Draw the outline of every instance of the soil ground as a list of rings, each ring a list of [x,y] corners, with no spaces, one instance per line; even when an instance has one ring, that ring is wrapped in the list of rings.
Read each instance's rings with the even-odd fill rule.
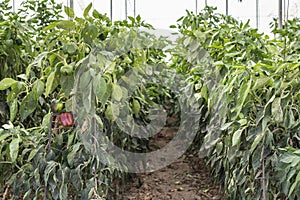
[[[120,191],[116,199],[129,200],[165,200],[169,199],[178,200],[198,200],[202,199],[205,200],[222,199],[223,194],[220,188],[212,183],[209,174],[209,168],[206,166],[205,161],[194,155],[191,155],[186,153],[177,160],[168,166],[157,171],[143,174],[139,174],[120,188]],[[165,128],[161,133],[161,137],[157,137],[150,142],[150,150],[154,150],[167,144],[172,138],[177,128]]]

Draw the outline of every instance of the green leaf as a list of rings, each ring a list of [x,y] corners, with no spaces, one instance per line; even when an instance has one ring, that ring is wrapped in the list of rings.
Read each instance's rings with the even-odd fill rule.
[[[243,129],[238,129],[240,130],[235,131],[232,138],[232,146],[235,146],[239,144],[241,139],[241,135],[243,131]]]
[[[269,83],[271,79],[268,77],[259,77],[256,81],[252,89],[254,90],[263,88],[264,87],[269,84]]]
[[[60,195],[59,193],[60,199],[68,199],[68,189],[66,184],[63,184],[60,188]]]
[[[76,27],[75,23],[73,21],[67,20],[63,20],[61,21],[60,21],[57,23],[57,27],[60,28],[67,30],[71,29],[75,29]]]
[[[262,131],[260,134],[256,136],[256,137],[251,145],[250,149],[250,153],[252,154],[254,150],[255,150],[257,146],[261,141],[264,135]]]
[[[4,79],[0,81],[0,90],[5,90],[10,87],[14,84],[18,82],[17,81],[11,78],[4,78]]]
[[[296,177],[296,180],[295,181],[290,188],[289,191],[288,197],[290,197],[293,193],[297,185],[299,185],[300,181],[300,171],[299,171]]]
[[[94,92],[98,99],[101,100],[102,100],[106,92],[107,88],[106,82],[104,78],[99,74],[100,75],[98,75],[94,78],[93,83]],[[100,103],[104,103],[106,102],[102,102]]]
[[[111,103],[112,104],[109,104],[105,112],[105,115],[109,120],[114,121],[116,120],[119,115],[119,106],[115,104]]]
[[[93,89],[91,86],[87,88],[83,93],[83,104],[85,109],[87,113],[89,113],[93,112],[95,104],[95,103],[94,99],[95,97],[93,93]]]
[[[54,28],[57,27],[58,22],[56,21],[52,23],[51,23],[43,29],[43,32],[45,32]]]
[[[116,101],[120,101],[122,98],[123,94],[122,89],[119,85],[115,84],[113,86],[113,91],[112,96]]]
[[[20,106],[20,110],[21,120],[24,121],[36,108],[38,104],[37,100],[37,96],[35,91],[31,91],[30,93],[26,95],[24,99],[22,101]]]
[[[239,115],[241,111],[244,106],[244,103],[250,91],[251,86],[252,82],[252,78],[250,78],[250,80],[246,82],[242,85],[240,90],[239,93],[237,101],[236,112],[236,117],[238,117],[238,115]]]
[[[32,160],[39,150],[39,148],[34,148],[36,149],[32,149],[28,157],[27,162],[30,162]]]
[[[281,105],[281,100],[278,96],[277,98],[275,98],[272,104],[271,111],[272,111],[272,115],[274,119],[274,121],[279,123],[282,122],[283,122],[283,113]]]
[[[62,75],[60,78],[60,82],[62,89],[67,96],[69,96],[74,86],[74,81],[75,83],[74,76],[72,75],[65,75],[67,76]]]
[[[74,131],[72,132],[68,135],[67,149],[69,149],[73,143],[75,136],[75,132]]]
[[[284,123],[285,127],[290,128],[294,126],[296,124],[297,124],[295,120],[295,117],[293,112],[290,108],[289,110],[285,112],[284,117]]]
[[[0,142],[4,140],[10,136],[11,136],[11,133],[4,133],[6,134],[1,134],[0,137]]]
[[[51,113],[46,114],[43,118],[41,128],[42,126],[42,128],[47,130],[49,126],[50,123]]]
[[[81,145],[81,143],[77,143],[72,146],[72,150],[69,154],[68,152],[67,158],[67,161],[70,166],[73,166],[74,164],[74,159],[76,156],[76,154],[79,154],[77,152],[79,149]]]
[[[113,84],[110,82],[106,82],[106,86],[107,86],[106,90],[105,95],[102,96],[99,100],[103,105],[107,103],[108,100],[112,93],[113,88]]]
[[[75,14],[73,9],[69,7],[65,6],[64,5],[64,10],[68,17],[73,18],[75,17]]]
[[[10,121],[13,122],[15,118],[18,111],[18,100],[16,99],[14,99],[12,103],[10,105]]]
[[[44,171],[44,180],[47,185],[48,183],[49,177],[53,170],[55,170],[55,168],[58,164],[58,163],[54,161],[51,161],[47,162],[47,165]]]
[[[84,9],[83,16],[85,18],[87,18],[89,12],[92,7],[92,3],[91,3]]]
[[[132,104],[132,109],[134,114],[137,115],[139,114],[141,107],[139,101],[135,99],[133,99]]]
[[[51,72],[47,79],[46,85],[45,96],[45,97],[49,97],[48,96],[58,85],[58,80],[59,80],[56,74],[56,72]]]
[[[97,115],[95,114],[94,116],[97,122],[101,129],[103,128],[103,122],[101,118]]]
[[[43,81],[39,79],[40,80],[35,81],[33,88],[33,89],[35,92],[37,96],[36,95],[36,99],[37,99],[43,94],[45,85]]]
[[[93,10],[92,14],[94,18],[101,19],[102,17],[101,12],[100,14],[97,10]]]
[[[221,130],[227,130],[233,123],[234,122],[229,122],[224,124],[223,124],[220,129]]]
[[[78,49],[78,48],[77,44],[73,42],[69,42],[69,43],[64,44],[63,49],[64,53],[66,53],[70,55],[74,55]]]
[[[19,144],[21,141],[21,139],[20,138],[16,138],[12,140],[9,146],[10,157],[12,162],[14,162],[12,163],[16,162],[18,156],[19,148]]]
[[[80,91],[84,91],[88,88],[93,77],[91,75],[90,70],[83,72],[80,77],[80,81],[79,86]]]

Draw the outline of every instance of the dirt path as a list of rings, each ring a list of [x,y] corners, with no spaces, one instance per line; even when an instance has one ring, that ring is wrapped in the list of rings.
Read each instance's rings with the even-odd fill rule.
[[[122,187],[123,193],[118,195],[118,199],[127,200],[164,200],[168,199],[181,200],[197,200],[204,199],[202,200],[222,199],[222,194],[221,189],[210,182],[209,170],[206,166],[204,161],[193,155],[185,154],[170,165],[160,170],[150,173],[138,175],[131,182]],[[157,138],[150,143],[150,149],[154,150],[166,144],[171,140],[176,129],[172,128],[166,128],[161,133],[161,137]]]

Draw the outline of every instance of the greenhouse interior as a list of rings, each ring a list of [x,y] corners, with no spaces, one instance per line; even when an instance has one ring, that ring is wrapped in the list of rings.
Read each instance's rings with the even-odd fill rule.
[[[300,200],[300,0],[160,0],[0,0],[0,199],[7,200],[21,199],[48,200],[80,199],[85,200],[167,200]]]

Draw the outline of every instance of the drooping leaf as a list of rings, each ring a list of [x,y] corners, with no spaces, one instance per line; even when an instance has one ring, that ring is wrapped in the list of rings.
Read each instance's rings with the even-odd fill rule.
[[[250,91],[250,90],[252,83],[252,78],[250,78],[250,80],[246,82],[242,85],[238,95],[236,110],[236,115],[237,117],[240,113],[244,105],[246,99]]]
[[[251,155],[261,141],[264,135],[262,131],[261,133],[258,134],[251,145],[250,150]]]
[[[83,93],[83,98],[82,96],[83,102],[84,107],[86,111],[86,112],[91,114],[91,112],[93,112],[95,104],[95,97],[93,92],[93,88],[91,86],[87,88]]]
[[[30,162],[35,156],[39,150],[39,148],[35,148],[37,149],[32,149],[28,157],[27,162]]]
[[[275,98],[272,104],[272,109],[271,107],[272,112],[272,115],[274,119],[274,121],[279,123],[283,121],[283,111],[281,105],[281,100],[278,96],[277,98]]]
[[[58,86],[58,80],[57,80],[58,78],[56,74],[56,72],[51,72],[48,77],[46,82],[45,97],[48,97],[50,93],[52,93],[53,90],[57,88],[56,87]]]
[[[299,171],[294,182],[290,188],[289,191],[288,197],[290,197],[294,191],[297,185],[298,187],[300,184],[300,171]]]

